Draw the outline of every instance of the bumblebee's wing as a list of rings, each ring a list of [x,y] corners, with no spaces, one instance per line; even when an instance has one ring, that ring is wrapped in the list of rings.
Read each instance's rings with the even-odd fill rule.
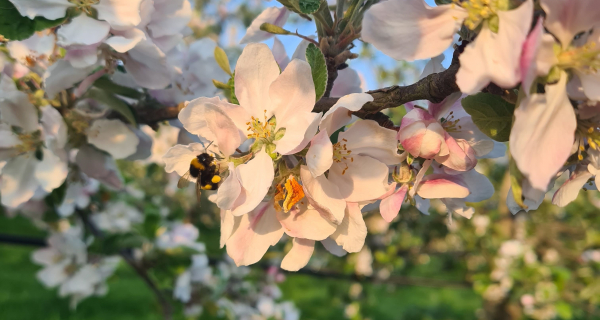
[[[190,171],[187,171],[179,180],[177,186],[179,188],[185,188],[189,185],[190,181],[189,182],[190,176]]]
[[[202,189],[201,184],[201,180],[199,176],[195,185],[195,189],[197,198],[198,206],[200,205],[201,195]]]

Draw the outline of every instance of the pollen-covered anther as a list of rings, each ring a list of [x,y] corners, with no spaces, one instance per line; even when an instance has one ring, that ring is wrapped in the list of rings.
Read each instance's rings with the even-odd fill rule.
[[[272,136],[272,132],[275,128],[270,122],[267,118],[267,110],[264,110],[264,121],[262,121],[257,118],[253,116],[251,117],[251,121],[246,123],[248,126],[247,130],[250,132],[247,136],[248,138],[263,139],[268,139]]]
[[[285,213],[289,212],[298,202],[304,198],[304,192],[302,186],[298,183],[293,175],[289,175],[291,176],[286,180],[284,187],[285,187],[285,195],[282,208]]]
[[[497,14],[498,6],[498,0],[453,0],[453,5],[457,5],[463,8],[467,12],[468,16],[464,21],[464,25],[471,30],[475,30],[479,25],[483,21],[492,17]]]

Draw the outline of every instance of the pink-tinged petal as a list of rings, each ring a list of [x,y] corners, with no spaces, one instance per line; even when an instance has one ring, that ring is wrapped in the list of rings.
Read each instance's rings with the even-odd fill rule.
[[[473,149],[474,153],[477,158],[487,157],[498,145],[503,146],[501,143],[497,143],[493,140],[488,137],[482,132],[479,129],[472,121],[471,117],[464,117],[457,120],[461,128],[456,131],[448,132],[452,137],[457,140],[463,140],[467,142],[471,147]]]
[[[595,101],[600,101],[600,76],[596,72],[582,71],[576,71],[576,73],[579,78],[581,82],[582,88],[585,95],[588,99]]]
[[[363,92],[363,84],[358,72],[348,66],[347,68],[338,71],[338,76],[335,81],[330,94],[331,97],[341,97],[350,94],[355,93],[359,93]]]
[[[346,131],[339,133],[339,140],[345,139],[344,143],[346,144],[347,149],[352,151],[352,155],[357,154],[366,155],[376,159],[388,165],[395,165],[402,161],[398,151],[397,131],[381,127],[376,121],[370,120],[365,120],[357,122]]]
[[[309,170],[313,177],[319,176],[326,172],[330,168],[333,163],[333,145],[326,130],[321,130],[311,141],[311,145],[306,155],[306,162]]]
[[[246,112],[257,119],[270,118],[273,113],[273,109],[269,92],[271,84],[277,79],[280,74],[279,67],[276,62],[271,51],[266,44],[261,44],[253,43],[246,46],[238,60],[235,70],[235,95]]]
[[[238,178],[238,172],[234,168],[233,163],[229,163],[229,175],[222,183],[219,187],[217,194],[217,200],[216,202],[217,206],[223,210],[229,210],[233,207],[235,202],[238,198],[242,191],[242,187],[240,182]]]
[[[373,5],[365,14],[362,26],[362,38],[367,42],[372,44],[387,55],[397,60],[405,60],[410,61],[429,58],[439,55],[451,45],[455,34],[458,30],[467,14],[465,10],[458,6],[445,5],[433,7],[428,6],[425,1],[417,0],[408,1],[398,0],[390,0]]]
[[[406,127],[416,122],[423,122],[428,124],[437,120],[431,115],[429,111],[422,108],[414,108],[408,112],[402,119],[401,123],[401,127]],[[411,103],[413,106],[415,105]]]
[[[553,48],[555,42],[553,37],[550,34],[544,33],[543,22],[543,18],[540,17],[536,25],[527,38],[523,45],[522,54],[520,60],[520,65],[521,81],[527,95],[529,95],[534,81],[538,76],[546,75],[557,61]]]
[[[329,181],[338,186],[341,196],[349,202],[359,202],[377,199],[388,192],[388,182],[389,170],[386,164],[367,156],[353,155],[353,161],[347,160],[333,164],[329,171]]]
[[[60,27],[57,32],[58,44],[63,46],[76,45],[90,45],[98,43],[108,36],[110,30],[110,26],[107,22],[94,19],[85,14],[81,14],[71,20],[71,22]]]
[[[269,93],[274,115],[276,116],[279,128],[279,122],[285,123],[290,119],[301,115],[305,113],[310,113],[314,107],[315,103],[315,90],[311,72],[311,67],[307,62],[299,60],[292,60],[286,68],[272,83],[269,89]]]
[[[520,82],[520,64],[521,50],[531,26],[531,22],[533,14],[533,0],[527,0],[514,10],[498,12],[499,22],[499,30],[495,34],[485,23],[474,42],[468,45],[460,56],[460,68],[456,76],[456,82],[463,93],[472,94],[476,93],[492,82],[503,88],[512,88]]]
[[[41,16],[47,19],[51,20],[55,20],[66,16],[66,11],[69,7],[74,6],[67,0],[46,0],[42,1],[38,0],[10,0],[14,5],[17,9],[21,15],[28,17],[31,19],[35,18],[37,16]]]
[[[10,159],[2,169],[2,175],[0,181],[0,190],[2,205],[12,208],[16,208],[21,204],[31,199],[39,185],[38,181],[35,177],[35,170],[38,162],[33,153],[27,153],[11,159]]]
[[[87,91],[95,82],[97,80],[103,76],[107,73],[107,69],[101,69],[97,71],[88,76],[82,81],[81,82],[73,92],[74,96],[78,98],[82,97]]]
[[[101,43],[91,45],[87,46],[78,46],[80,45],[73,46],[69,46],[65,55],[64,60],[70,61],[71,66],[75,68],[82,69],[90,67],[94,65],[98,62],[98,48]]]
[[[311,206],[309,206],[307,199],[304,199],[299,202],[297,206],[287,213],[279,211],[276,213],[278,219],[286,233],[291,237],[308,239],[320,241],[325,239],[331,235],[336,230],[337,224],[332,222],[317,210]]]
[[[465,116],[469,116],[464,110],[462,106],[462,98],[467,96],[459,92],[457,92],[452,94],[439,103],[434,103],[430,102],[428,106],[428,110],[429,114],[431,114],[433,118],[439,121],[443,118],[447,120],[452,116],[454,121],[456,119],[463,115]],[[452,112],[452,114],[449,113]]]
[[[290,62],[290,58],[289,58],[281,41],[276,37],[275,36],[272,51],[275,59],[281,70],[284,70]]]
[[[337,228],[334,234],[331,235],[331,239],[335,241],[338,245],[342,246],[344,250],[351,253],[360,251],[364,245],[367,233],[367,229],[359,206],[357,203],[347,202],[346,214],[341,224]]]
[[[465,182],[460,177],[446,174],[431,174],[424,177],[417,188],[417,193],[420,197],[428,199],[445,198],[464,198],[470,195],[469,189]]]
[[[332,254],[338,257],[346,256],[347,252],[348,251],[346,251],[332,239],[330,238],[324,239],[326,240],[321,241],[321,243],[326,250]]]
[[[445,166],[451,169],[458,171],[467,171],[473,169],[477,163],[477,160],[473,149],[466,141],[461,139],[457,140],[455,139],[446,132],[445,141],[446,145],[448,146],[449,154],[445,156],[439,156],[435,158],[436,161]]]
[[[292,249],[288,252],[284,258],[281,263],[281,269],[289,271],[297,271],[307,265],[314,251],[315,240],[311,240],[298,238],[293,238],[293,244]]]
[[[442,72],[443,71],[447,69],[441,65],[445,58],[444,54],[443,53],[439,55],[431,58],[426,64],[419,78],[419,80],[420,80],[426,77],[431,74]]]
[[[185,28],[192,18],[192,9],[190,1],[182,0],[172,1],[174,0],[169,0],[167,1],[154,1],[155,12],[153,12],[150,22],[147,27],[153,38],[158,38],[175,35],[181,32]]]
[[[243,215],[255,209],[265,197],[274,179],[274,172],[272,159],[266,152],[261,151],[254,155],[253,159],[246,163],[236,167],[237,175],[242,187],[241,194],[235,202],[231,209],[233,215],[238,216]]]
[[[341,222],[344,216],[344,212],[346,207],[346,203],[342,197],[338,187],[330,181],[323,175],[314,178],[306,166],[301,166],[300,174],[306,198],[311,206],[312,205],[327,220],[337,225]]]
[[[286,132],[284,136],[281,140],[275,142],[277,152],[284,155],[289,155],[297,153],[304,149],[315,135],[317,132],[321,117],[321,113],[310,113],[294,118],[293,118],[282,124],[282,127],[286,127]]]
[[[123,159],[135,153],[139,140],[135,133],[128,128],[122,121],[118,120],[99,119],[93,122],[89,129],[87,130],[88,142],[96,147],[109,153],[116,159]]]
[[[122,30],[136,26],[141,22],[140,9],[141,0],[130,0],[126,1],[118,0],[99,0],[99,3],[91,6],[96,9],[98,13],[98,19],[107,21],[114,29]]]
[[[242,108],[231,105],[225,101],[221,101],[219,97],[209,98],[202,97],[191,101],[186,107],[181,110],[178,117],[186,130],[191,133],[195,134],[215,143],[226,158],[237,151],[236,150],[246,139],[245,135],[228,116],[223,110],[225,108],[236,109],[243,112]]]
[[[48,192],[52,192],[52,190],[61,186],[65,180],[69,171],[68,168],[67,163],[51,151],[45,148],[42,148],[43,154],[42,160],[35,166],[35,176],[41,188]]]
[[[235,225],[232,235],[226,242],[227,252],[229,256],[233,259],[237,266],[245,266],[253,264],[259,261],[266,252],[270,246],[277,244],[283,234],[284,231],[276,217],[275,210],[271,202],[261,204],[252,211],[247,214],[240,217],[240,223]]]
[[[428,124],[424,122],[416,122],[401,128],[398,133],[398,138],[403,148],[415,157],[421,157],[426,159],[430,159],[441,153],[447,154],[447,148],[444,141],[445,131],[439,123],[435,122]]]
[[[520,170],[529,180],[533,188],[540,190],[546,190],[548,184],[563,165],[571,153],[571,148],[574,142],[574,135],[577,124],[574,110],[566,94],[565,88],[567,77],[564,73],[557,84],[547,85],[545,94],[534,94],[524,99],[520,106],[515,111],[515,119],[510,136],[510,150]]]
[[[205,148],[202,144],[198,143],[192,143],[188,145],[176,145],[169,149],[165,155],[163,156],[163,160],[165,164],[165,171],[169,173],[175,172],[182,177],[190,168],[190,164],[193,158],[200,154],[204,152]]]
[[[141,30],[136,28],[132,28],[125,31],[116,33],[115,35],[107,39],[105,43],[112,47],[115,51],[123,53],[128,51],[132,49],[141,41],[146,39],[145,33]]]
[[[567,48],[571,43],[575,35],[581,32],[586,32],[593,28],[600,20],[600,13],[597,9],[598,1],[590,0],[571,0],[567,1],[561,0],[541,0],[540,3],[546,14],[545,26],[560,42],[563,48]]]
[[[552,203],[560,207],[564,207],[568,204],[576,199],[580,191],[593,176],[588,170],[586,166],[578,166],[574,172],[571,175],[568,180],[566,180],[556,192],[552,199]]]
[[[352,118],[352,112],[360,110],[365,103],[373,101],[373,97],[369,94],[365,93],[356,93],[354,94],[350,94],[339,99],[336,104],[324,114],[319,127],[321,130],[325,130],[332,134],[344,126],[350,123]]]
[[[229,210],[220,210],[220,216],[221,220],[220,229],[220,248],[223,248],[231,236],[233,232],[233,230],[238,228],[239,224],[241,223],[242,217],[234,217]]]
[[[264,23],[269,23],[281,27],[285,24],[287,20],[289,15],[289,11],[284,7],[279,8],[275,7],[271,7],[266,9],[260,14],[256,17],[248,28],[244,37],[240,40],[240,44],[244,44],[254,42],[260,42],[268,39],[273,36],[272,34],[264,31],[260,30],[260,26]]]
[[[83,173],[84,173],[89,177],[98,180],[110,188],[115,190],[119,190],[123,189],[123,180],[119,172],[114,159],[110,156],[89,145],[84,145],[79,150],[76,156],[75,161]]]
[[[408,191],[408,185],[403,185],[395,191],[392,195],[381,200],[380,207],[379,206],[380,213],[386,222],[391,222],[398,215],[405,198]]]

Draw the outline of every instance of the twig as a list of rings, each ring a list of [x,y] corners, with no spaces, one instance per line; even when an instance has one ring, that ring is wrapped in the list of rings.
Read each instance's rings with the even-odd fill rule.
[[[172,318],[173,310],[171,304],[163,294],[148,274],[146,270],[139,265],[128,250],[121,250],[119,254],[136,272],[140,276],[155,295],[161,307],[162,314],[165,320],[171,320]],[[90,231],[93,235],[99,238],[104,238],[104,234],[97,227],[89,218],[87,214],[81,210],[77,210],[78,215],[84,224]]]

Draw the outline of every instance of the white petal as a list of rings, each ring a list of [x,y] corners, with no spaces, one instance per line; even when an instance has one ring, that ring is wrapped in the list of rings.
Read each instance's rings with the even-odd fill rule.
[[[315,104],[315,90],[311,72],[311,67],[307,62],[299,60],[293,60],[279,76],[273,82],[270,86],[269,91],[270,98],[274,114],[280,127],[279,123],[286,123],[291,119],[311,112]]]
[[[531,26],[533,7],[533,0],[527,0],[516,9],[508,11],[498,11],[499,27],[498,33],[492,32],[487,25],[484,25],[474,42],[468,45],[460,56],[461,65],[456,77],[456,82],[463,93],[473,94],[479,91],[492,82],[503,88],[511,88],[520,82],[520,66],[521,50]]]
[[[68,168],[67,163],[63,161],[57,156],[49,150],[45,148],[42,148],[43,152],[43,157],[42,161],[38,163],[35,169],[35,176],[40,185],[47,193],[62,185],[66,178],[68,173]]]
[[[231,236],[233,232],[237,227],[235,226],[240,224],[242,218],[233,216],[230,211],[226,210],[221,210],[220,213],[221,218],[220,239],[220,248],[224,247],[227,241]]]
[[[471,219],[475,212],[474,208],[467,206],[464,199],[441,199],[441,201],[445,204],[449,214],[451,214],[455,213],[464,217],[468,219]]]
[[[48,68],[44,76],[44,84],[47,96],[50,97],[55,97],[58,92],[72,87],[77,83],[85,79],[93,70],[94,66],[80,69],[73,67],[68,61],[64,60],[59,60]]]
[[[68,128],[61,114],[55,108],[50,106],[40,108],[42,114],[40,119],[44,132],[47,147],[51,149],[59,148],[59,149],[64,147],[67,141],[67,132]]]
[[[431,74],[442,72],[443,71],[447,69],[441,65],[445,58],[444,54],[443,53],[439,55],[431,58],[426,64],[419,78],[419,80],[420,80],[426,77]]]
[[[486,200],[492,197],[494,193],[494,188],[492,184],[486,176],[478,172],[474,169],[468,171],[461,174],[461,177],[467,186],[470,192],[469,196],[467,196],[463,201],[470,202],[478,202]]]
[[[2,169],[2,176],[0,180],[0,191],[2,204],[8,207],[14,208],[27,201],[32,197],[39,184],[35,176],[36,167],[38,160],[34,157],[33,153],[26,153],[26,154],[19,156],[8,161]]]
[[[331,97],[341,97],[350,94],[355,93],[359,93],[363,92],[363,83],[361,78],[357,71],[347,66],[346,68],[338,71],[338,76],[335,81],[330,94]]]
[[[155,38],[171,35],[174,35],[181,32],[187,25],[191,21],[192,13],[191,3],[186,0],[179,0],[175,1],[171,0],[169,1],[155,1],[154,6],[156,11],[152,14],[152,18],[147,27],[151,34]]]
[[[80,148],[77,154],[75,161],[82,171],[84,173],[88,176],[101,182],[107,186],[114,189],[119,190],[123,188],[123,180],[116,166],[115,160],[110,156],[96,149],[89,145],[85,145]]]
[[[45,286],[48,288],[52,288],[57,286],[67,280],[68,276],[65,270],[69,266],[69,261],[67,260],[49,266],[41,270],[36,274],[36,278]]]
[[[41,16],[47,19],[52,20],[58,19],[64,17],[67,9],[73,5],[67,0],[10,0],[15,6],[21,15],[28,17],[32,19],[37,16]]]
[[[223,110],[222,105],[229,105],[226,101],[222,101],[217,97],[212,98],[199,98],[192,101],[180,112],[178,117],[186,130],[209,140],[214,141],[225,157],[227,157],[234,153],[239,146],[246,140],[242,132]],[[243,109],[233,105],[224,107],[228,107],[243,111]]]
[[[57,30],[58,43],[63,46],[76,45],[92,45],[101,42],[109,34],[110,26],[107,22],[94,19],[85,14],[81,14],[73,19],[70,23],[62,26]]]
[[[177,145],[169,149],[167,153],[164,155],[163,160],[165,164],[165,171],[170,173],[175,171],[178,175],[182,176],[189,170],[192,159],[198,155],[204,152],[205,148],[202,144],[198,143],[192,143],[188,145]]]
[[[276,146],[276,151],[281,154],[288,155],[294,154],[304,149],[315,135],[318,129],[321,118],[321,113],[305,113],[304,115],[289,119],[286,123],[282,123],[281,126],[287,129],[284,137],[280,140],[275,142]]]
[[[276,62],[271,51],[267,45],[252,43],[245,47],[237,62],[235,70],[235,94],[241,105],[250,115],[262,120],[265,116],[270,119],[273,109],[270,98],[269,89],[271,85],[279,75],[279,67]]]
[[[561,43],[563,48],[567,48],[573,40],[574,36],[582,32],[586,32],[594,27],[600,19],[600,13],[596,10],[597,2],[593,0],[572,0],[568,1],[556,0],[541,0],[540,3],[546,14],[545,26]]]
[[[217,194],[217,206],[223,210],[230,210],[240,195],[242,191],[242,187],[240,182],[238,178],[238,170],[235,170],[233,163],[229,163],[229,175],[223,182],[219,187]],[[230,211],[228,214],[231,215]]]
[[[82,69],[95,65],[98,61],[98,48],[101,43],[97,43],[92,45],[86,46],[81,46],[75,45],[68,48],[66,53],[64,59],[70,62],[71,66],[75,68]]]
[[[283,212],[277,211],[276,215],[284,230],[290,237],[308,239],[320,241],[325,239],[331,235],[336,230],[337,224],[333,223],[326,215],[322,214],[317,210],[308,205],[305,200],[300,200],[299,204],[287,213]]]
[[[349,202],[347,205],[346,214],[343,221],[338,227],[335,233],[331,237],[331,239],[335,240],[337,244],[342,246],[345,251],[352,252],[358,252],[363,248],[367,233],[367,228],[358,204]]]
[[[372,44],[387,55],[397,60],[405,60],[409,61],[429,58],[439,55],[451,45],[454,35],[459,28],[467,14],[465,10],[458,6],[445,5],[430,7],[424,1],[418,0],[407,1],[399,0],[390,0],[373,5],[366,13],[363,20],[362,36],[365,41]]]
[[[275,245],[282,236],[284,231],[275,215],[275,211],[272,202],[260,204],[256,209],[242,216],[239,224],[235,226],[232,236],[226,241],[227,251],[228,255],[233,259],[237,266],[248,265],[258,262],[266,252],[270,246]]]
[[[394,130],[383,128],[376,121],[370,120],[363,120],[356,123],[346,131],[339,133],[338,141],[346,139],[345,143],[348,150],[352,150],[352,155],[357,154],[367,155],[380,161],[388,165],[393,165],[397,164],[402,160],[398,152],[398,147],[397,132]]]
[[[2,75],[2,78],[0,82],[0,119],[6,124],[22,128],[24,132],[31,132],[37,130],[38,126],[38,121],[37,110],[33,104],[29,100],[27,94],[17,90],[12,79],[6,75]]]
[[[585,185],[593,176],[587,169],[584,165],[583,167],[578,167],[569,178],[568,180],[564,182],[554,195],[552,199],[552,203],[560,207],[564,207],[568,204],[576,199],[580,191]]]
[[[279,66],[281,70],[284,70],[290,62],[290,58],[289,58],[281,41],[276,37],[275,36],[272,51],[275,59]]]
[[[56,41],[56,37],[53,33],[41,32],[39,33],[35,33],[27,39],[20,41],[11,41],[6,44],[6,47],[9,51],[10,56],[14,58],[23,64],[27,65],[27,58],[35,58],[45,60],[53,54]],[[3,69],[1,65],[0,69]]]
[[[243,215],[255,209],[265,197],[274,179],[274,172],[272,159],[263,151],[256,153],[254,158],[245,164],[240,165],[236,168],[239,180],[243,188],[240,196],[232,208],[232,214],[235,216]]]
[[[329,171],[329,180],[339,188],[342,197],[351,202],[357,202],[368,201],[380,198],[383,195],[388,192],[388,180],[389,170],[386,164],[367,156],[353,155],[353,162],[349,159],[339,163],[334,163]]]
[[[352,117],[350,113],[361,109],[364,104],[373,101],[373,97],[369,94],[365,93],[355,93],[342,97],[324,114],[319,127],[321,130],[325,130],[331,134],[351,122]]]
[[[546,85],[546,94],[535,94],[523,100],[522,104],[515,110],[515,119],[510,136],[510,150],[520,170],[529,180],[533,188],[544,191],[550,181],[563,165],[571,153],[571,148],[574,142],[574,135],[577,124],[573,108],[566,94],[566,74],[563,74],[560,81],[553,85]]]
[[[289,271],[297,271],[307,265],[313,253],[315,241],[311,240],[298,238],[293,238],[293,244],[292,249],[288,252],[284,258],[281,263],[281,269]]]
[[[171,81],[171,70],[167,64],[165,55],[153,42],[146,40],[142,40],[132,49],[128,51],[128,57],[124,61],[124,66],[127,72],[131,74],[138,85],[150,89],[162,89],[169,85]]]
[[[321,213],[328,220],[335,224],[339,224],[343,220],[346,204],[341,195],[337,186],[331,182],[323,175],[321,175],[315,178],[309,172],[307,166],[301,166],[301,178],[305,195],[311,205]]]
[[[134,132],[129,129],[124,123],[119,120],[112,120],[100,119],[93,122],[92,126],[87,130],[88,138],[88,142],[96,147],[109,153],[116,159],[120,159],[125,158],[135,153],[139,142],[139,139]]]
[[[330,168],[333,163],[333,145],[326,130],[321,130],[311,141],[311,145],[306,155],[306,162],[309,170],[314,178],[321,175]]]
[[[275,7],[271,7],[266,9],[260,14],[256,17],[248,28],[244,37],[240,40],[240,44],[244,44],[254,42],[260,42],[265,40],[273,36],[270,33],[260,30],[260,26],[264,23],[269,23],[281,27],[285,24],[287,20],[289,15],[289,11],[284,7],[279,8]]]
[[[596,73],[591,73],[588,71],[584,72],[576,72],[576,73],[580,80],[582,85],[583,90],[587,98],[594,101],[600,101],[600,76]]]
[[[99,0],[99,4],[92,5],[98,12],[98,18],[106,21],[110,24],[112,28],[124,30],[123,29],[134,27],[141,22],[140,9],[140,4],[143,0],[130,0],[126,1],[118,0]]]
[[[322,241],[321,242],[321,243],[325,248],[328,251],[332,254],[336,256],[341,257],[347,254],[347,252],[332,239],[328,238]]]
[[[123,53],[128,51],[135,47],[138,43],[146,38],[145,34],[141,29],[133,28],[117,34],[107,39],[105,43],[112,47],[115,51]]]

